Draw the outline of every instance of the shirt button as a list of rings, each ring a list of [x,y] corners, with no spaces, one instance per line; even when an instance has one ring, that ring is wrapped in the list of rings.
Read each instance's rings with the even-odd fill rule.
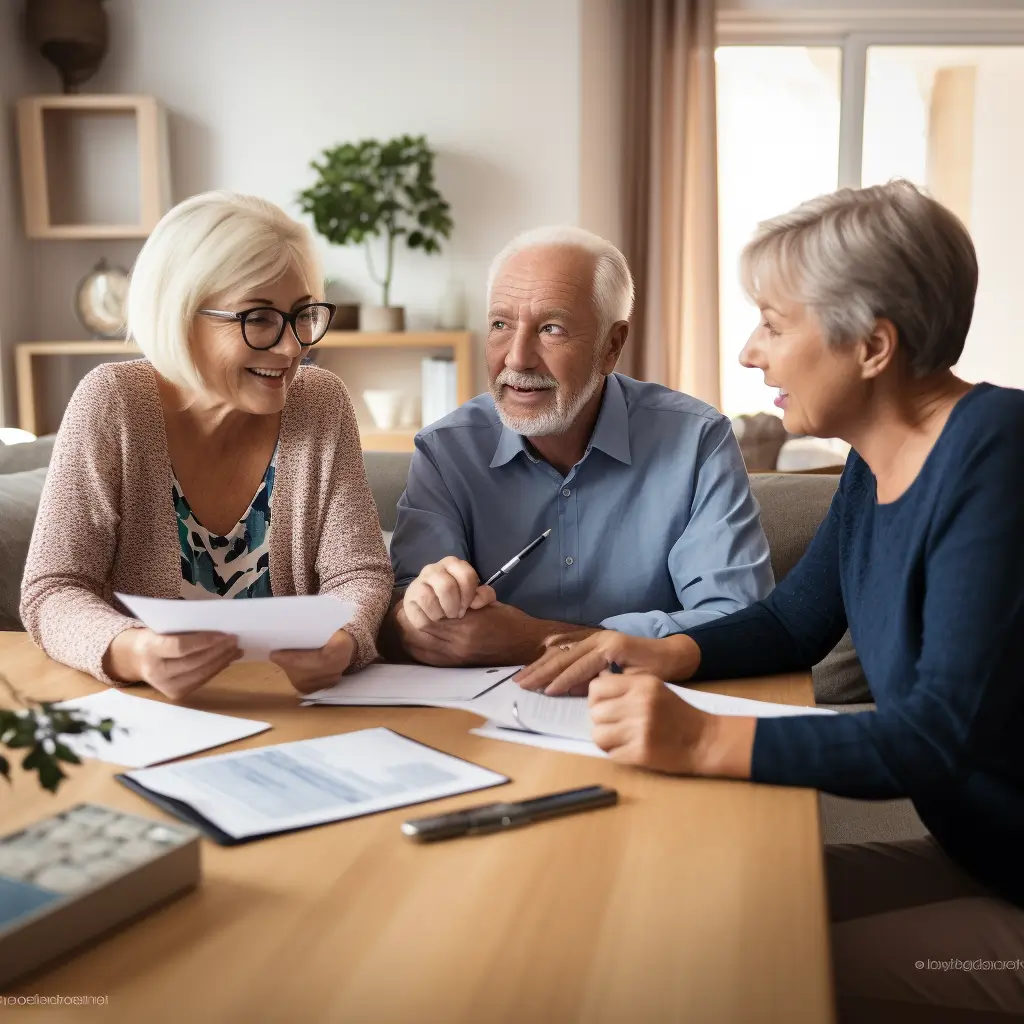
[[[569,566],[573,565],[574,561],[574,560],[571,556],[567,556],[565,560],[565,565]]]
[[[568,488],[564,488],[561,493],[565,497],[569,497],[571,494],[571,490]]]

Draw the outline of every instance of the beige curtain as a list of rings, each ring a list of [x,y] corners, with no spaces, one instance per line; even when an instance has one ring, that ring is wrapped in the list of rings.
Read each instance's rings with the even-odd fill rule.
[[[625,137],[623,177],[626,240],[625,249],[637,282],[637,299],[630,339],[619,367],[627,373],[681,390],[719,406],[717,179],[714,44],[714,0],[633,0],[625,5]]]

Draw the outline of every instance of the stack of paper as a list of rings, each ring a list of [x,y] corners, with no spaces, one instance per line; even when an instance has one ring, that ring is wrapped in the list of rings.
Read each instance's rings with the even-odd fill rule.
[[[591,725],[586,697],[552,697],[526,691],[510,680],[478,700],[459,705],[486,714],[488,719],[482,727],[470,731],[477,735],[572,753],[600,756],[605,754],[591,741]],[[773,717],[836,714],[829,709],[779,704],[695,690],[668,683],[669,689],[692,706],[713,714],[738,716]]]
[[[343,678],[339,683],[308,695],[305,703],[340,705],[405,705],[452,706],[471,701],[520,670],[521,666],[443,669],[420,665],[376,663],[351,676]]]

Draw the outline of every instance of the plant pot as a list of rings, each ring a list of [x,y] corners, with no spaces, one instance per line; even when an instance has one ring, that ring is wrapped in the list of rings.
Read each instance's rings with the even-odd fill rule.
[[[404,307],[390,307],[361,305],[359,312],[359,330],[366,332],[377,332],[386,333],[403,331],[405,327],[405,312]]]

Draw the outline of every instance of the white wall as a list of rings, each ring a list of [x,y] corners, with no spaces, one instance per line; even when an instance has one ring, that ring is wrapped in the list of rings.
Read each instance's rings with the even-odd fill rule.
[[[625,70],[621,41],[625,28],[626,7],[631,0],[582,0],[581,17],[580,182],[580,225],[610,240],[620,247],[624,245],[625,230],[623,200],[624,150],[624,115],[625,99],[623,87]]]
[[[441,291],[452,272],[465,284],[471,328],[483,327],[486,270],[491,257],[518,230],[549,222],[578,222],[580,196],[580,0],[204,0],[106,0],[111,26],[111,52],[87,91],[148,93],[159,97],[169,108],[174,199],[207,189],[226,188],[261,194],[299,216],[294,194],[313,180],[308,162],[328,145],[361,138],[424,133],[437,152],[437,184],[451,204],[456,231],[444,256],[430,258],[404,250],[399,257],[391,301],[407,306],[410,327],[433,327]],[[82,337],[69,302],[74,286],[100,255],[130,264],[138,243],[24,242],[33,289],[28,329],[37,339]],[[379,301],[361,250],[325,247],[325,268],[352,300]]]

